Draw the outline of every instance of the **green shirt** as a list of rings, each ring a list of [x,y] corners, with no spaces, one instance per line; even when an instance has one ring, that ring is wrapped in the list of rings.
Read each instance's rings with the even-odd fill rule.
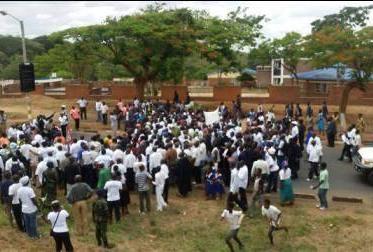
[[[319,181],[324,181],[320,186],[319,188],[322,189],[329,189],[329,175],[327,170],[326,169],[320,172]]]
[[[104,189],[105,183],[111,179],[111,173],[109,169],[108,168],[104,168],[100,170],[99,175],[98,182],[98,186],[97,184],[98,189]]]

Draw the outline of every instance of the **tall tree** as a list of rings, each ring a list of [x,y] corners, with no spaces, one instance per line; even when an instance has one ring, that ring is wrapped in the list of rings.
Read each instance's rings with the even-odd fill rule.
[[[339,107],[341,125],[344,129],[346,126],[345,116],[350,92],[354,89],[358,89],[365,92],[367,83],[371,80],[373,69],[373,26],[364,27],[369,19],[369,10],[373,7],[369,6],[367,7],[352,8],[348,7],[343,9],[337,14],[330,15],[323,18],[312,23],[314,32],[308,37],[307,46],[307,50],[311,53],[314,65],[319,67],[323,67],[335,65],[337,68],[337,78],[341,77],[345,67],[353,68],[349,80],[343,82],[344,88]]]

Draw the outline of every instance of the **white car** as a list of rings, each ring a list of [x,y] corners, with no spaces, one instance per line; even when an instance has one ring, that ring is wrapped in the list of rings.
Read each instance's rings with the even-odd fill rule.
[[[353,162],[355,170],[364,174],[369,184],[373,185],[373,147],[361,147],[353,157]]]

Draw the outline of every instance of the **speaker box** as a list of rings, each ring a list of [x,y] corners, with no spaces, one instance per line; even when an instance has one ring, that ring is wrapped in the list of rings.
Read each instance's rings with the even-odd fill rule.
[[[19,65],[20,81],[21,92],[30,92],[35,90],[35,82],[34,67],[32,63],[28,63],[24,64],[21,64]]]

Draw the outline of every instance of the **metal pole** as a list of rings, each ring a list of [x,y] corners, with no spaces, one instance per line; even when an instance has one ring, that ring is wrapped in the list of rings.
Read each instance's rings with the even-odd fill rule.
[[[25,42],[24,25],[22,20],[18,21],[20,22],[21,29],[22,45],[23,63],[26,64],[27,62],[26,44]],[[27,104],[28,120],[31,121],[32,119],[32,101],[31,97],[27,91],[26,96]]]

